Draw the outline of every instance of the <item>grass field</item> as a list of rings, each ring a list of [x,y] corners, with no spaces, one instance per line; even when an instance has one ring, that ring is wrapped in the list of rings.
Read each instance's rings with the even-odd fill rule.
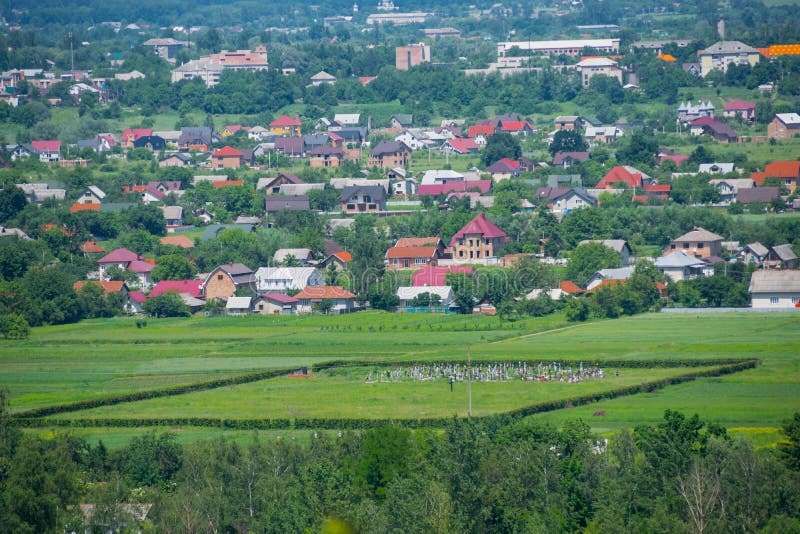
[[[665,409],[679,409],[725,425],[768,444],[777,439],[776,428],[800,408],[800,314],[772,313],[656,314],[570,325],[559,315],[506,324],[496,318],[368,312],[342,317],[235,317],[150,320],[145,328],[136,328],[133,319],[94,320],[78,324],[34,329],[30,341],[0,344],[0,384],[9,386],[13,411],[226,377],[258,370],[299,367],[332,360],[464,360],[469,346],[474,361],[569,361],[589,366],[606,361],[630,362],[640,368],[624,367],[616,378],[608,365],[606,380],[575,384],[514,382],[473,384],[473,410],[476,415],[496,413],[542,401],[579,395],[686,373],[686,368],[669,367],[669,361],[758,358],[763,362],[757,368],[717,378],[703,378],[659,390],[532,416],[557,423],[567,418],[584,417],[598,433],[660,420]],[[357,367],[318,372],[312,379],[279,378],[68,413],[69,418],[144,418],[171,417],[248,418],[364,417],[421,418],[465,413],[465,384],[457,383],[453,394],[445,382],[364,384],[369,367]],[[87,428],[74,431],[93,440],[107,434],[122,443],[136,429]],[[186,441],[220,434],[220,428],[178,429]],[[249,433],[230,431],[241,438]]]

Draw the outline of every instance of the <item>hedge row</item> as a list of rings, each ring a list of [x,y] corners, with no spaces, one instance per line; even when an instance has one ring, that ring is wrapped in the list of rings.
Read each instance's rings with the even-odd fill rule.
[[[582,360],[527,360],[523,359],[503,360],[473,360],[472,365],[476,366],[489,364],[510,363],[522,362],[531,366],[535,366],[541,363],[547,364],[558,363],[559,365],[574,366],[582,361],[585,367],[595,365],[607,368],[628,368],[632,369],[651,368],[706,367],[726,365],[730,365],[749,360],[735,359],[668,359],[646,360],[608,360],[587,358]],[[378,361],[364,360],[335,360],[312,365],[311,369],[315,372],[345,367],[389,367],[427,365],[435,364],[444,365],[465,365],[465,359],[455,360],[449,359],[448,360],[382,360]]]
[[[179,426],[214,427],[239,430],[302,429],[358,430],[390,425],[399,425],[409,428],[440,428],[453,417],[414,419],[319,418],[295,419],[235,419],[189,418],[127,419],[120,418],[94,419],[50,419],[16,416],[13,420],[14,424],[23,427],[124,427]],[[609,391],[566,398],[538,403],[502,413],[477,417],[481,421],[504,425],[527,416],[565,408],[588,404],[634,394],[654,391],[670,385],[678,384],[704,377],[717,377],[754,368],[761,362],[756,359],[748,359],[714,367],[705,370],[624,387]]]
[[[193,392],[258,381],[288,374],[296,368],[284,368],[256,372],[224,378],[190,384],[109,396],[70,403],[59,404],[15,413],[12,417],[17,418],[33,418],[107,406],[136,401],[180,395]]]

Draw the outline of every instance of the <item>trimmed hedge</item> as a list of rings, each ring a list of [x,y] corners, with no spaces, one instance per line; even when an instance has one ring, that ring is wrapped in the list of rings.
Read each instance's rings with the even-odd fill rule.
[[[236,376],[184,385],[111,396],[69,403],[53,405],[36,409],[13,413],[12,418],[33,418],[112,405],[129,402],[180,395],[193,392],[258,381],[285,375],[293,371],[296,367],[261,371]]]
[[[212,427],[230,429],[248,430],[303,429],[360,430],[389,425],[399,425],[409,428],[441,428],[453,417],[414,419],[318,418],[296,419],[235,419],[189,418],[129,419],[119,418],[93,419],[47,419],[27,413],[13,416],[12,421],[16,426],[32,428],[51,427],[130,427],[175,426]],[[670,385],[678,384],[705,377],[717,377],[753,368],[761,364],[759,359],[727,360],[727,363],[697,372],[669,377],[599,393],[589,394],[538,403],[501,413],[476,417],[482,421],[502,425],[510,424],[516,420],[532,415],[573,406],[578,406],[635,394],[654,391]],[[274,370],[269,372],[255,373],[227,380],[238,380],[260,374],[273,374],[263,378],[270,378],[288,372],[285,370]]]

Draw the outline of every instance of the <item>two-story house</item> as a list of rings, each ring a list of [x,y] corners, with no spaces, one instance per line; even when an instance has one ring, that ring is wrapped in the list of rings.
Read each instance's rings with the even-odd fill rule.
[[[485,213],[481,213],[474,218],[453,236],[449,245],[451,255],[454,261],[467,263],[471,260],[483,260],[497,257],[504,244],[508,242],[508,236],[497,226],[486,218]]]
[[[410,162],[410,157],[411,151],[404,143],[397,141],[385,141],[380,143],[370,152],[369,161],[369,166],[383,168],[407,167]]]
[[[226,299],[235,295],[240,288],[254,288],[255,282],[254,271],[242,263],[231,263],[221,265],[213,270],[207,275],[202,284],[203,294],[206,299]]]
[[[663,254],[666,255],[679,250],[697,258],[722,257],[722,245],[723,237],[700,227],[695,227],[693,230],[675,239],[664,249]]]
[[[362,213],[383,211],[386,207],[386,190],[381,186],[348,186],[343,189],[339,200],[342,211],[346,213]]]

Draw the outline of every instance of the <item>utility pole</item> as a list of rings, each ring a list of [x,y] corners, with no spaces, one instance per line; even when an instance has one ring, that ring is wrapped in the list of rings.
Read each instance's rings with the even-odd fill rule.
[[[472,413],[472,405],[471,384],[471,350],[468,346],[468,417],[472,418],[471,417]]]
[[[71,71],[72,71],[74,76],[74,59],[73,40],[73,36],[72,32],[69,32],[68,34],[70,46],[71,67]]]

